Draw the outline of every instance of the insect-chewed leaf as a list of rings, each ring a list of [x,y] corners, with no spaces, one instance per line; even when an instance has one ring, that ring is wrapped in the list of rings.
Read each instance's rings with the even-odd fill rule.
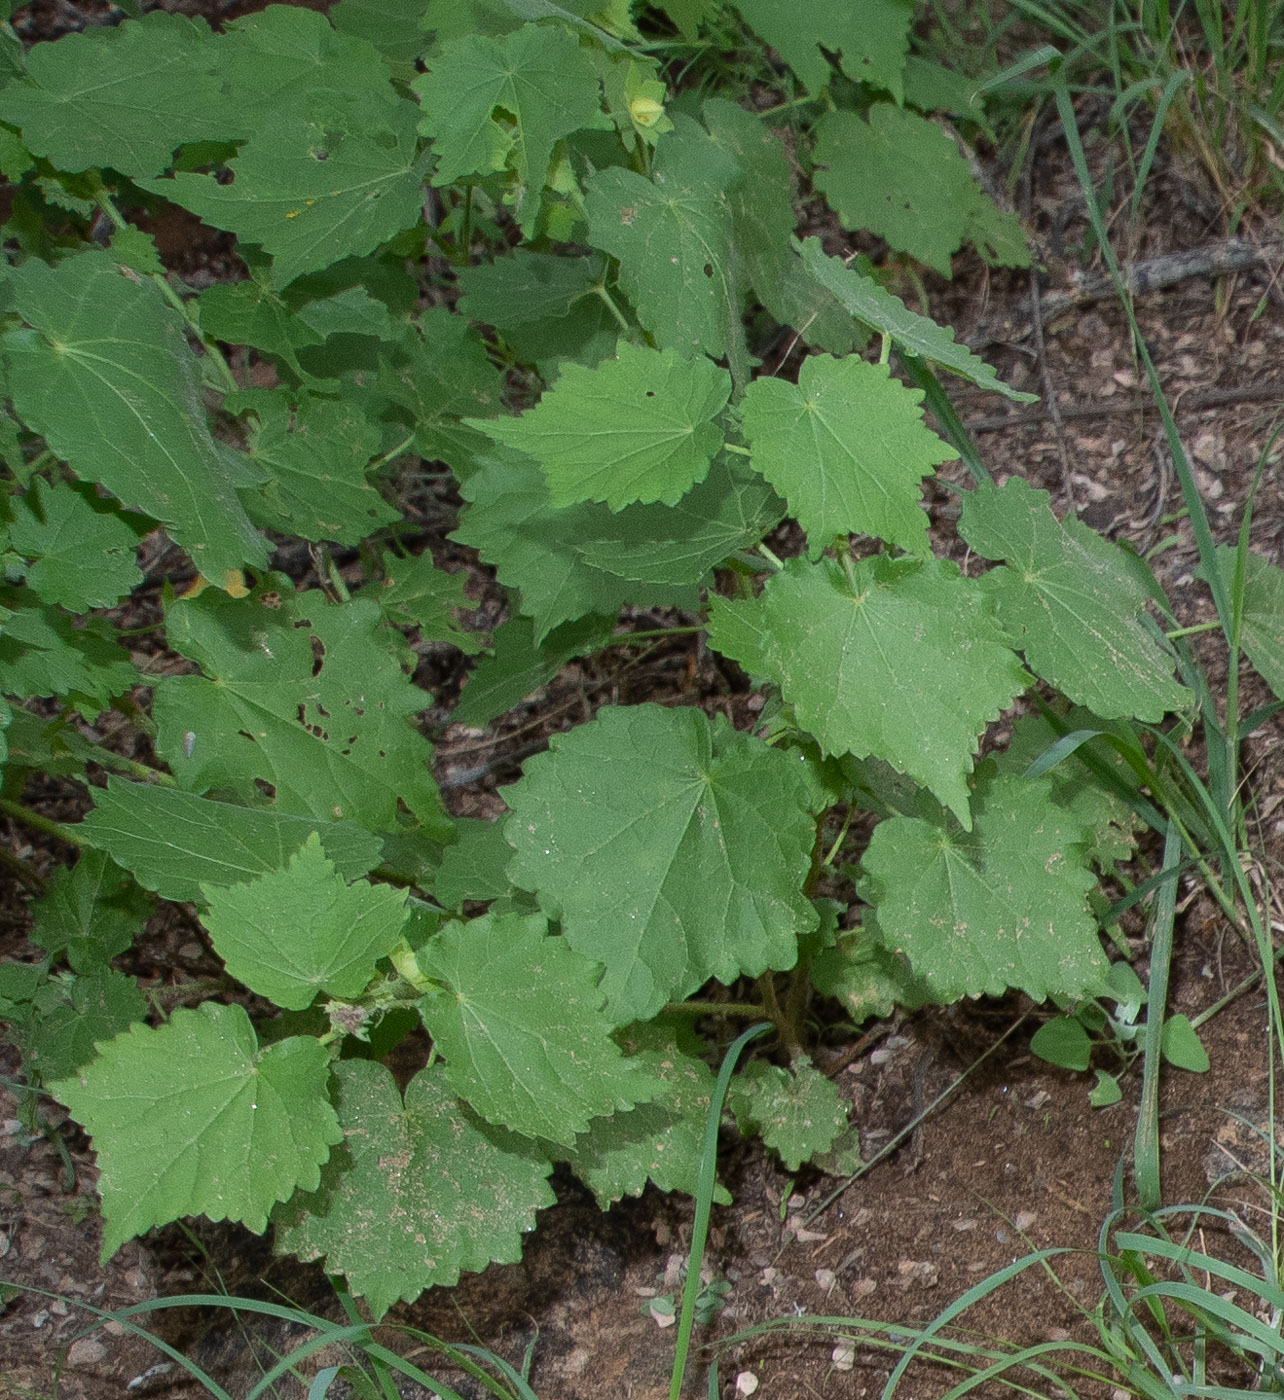
[[[416,955],[421,973],[437,984],[420,999],[421,1016],[446,1060],[446,1077],[452,1088],[487,1120],[530,1136],[570,1145],[592,1119],[654,1098],[661,1088],[639,1062],[624,1057],[610,1035],[611,1023],[602,1012],[603,994],[598,988],[598,969],[561,939],[550,935],[543,917],[505,914],[447,926]]]
[[[440,1067],[419,1072],[408,1085],[403,1099],[389,1070],[371,1061],[349,1060],[334,1065],[335,1102],[344,1140],[322,1171],[319,1191],[297,1196],[274,1213],[277,1249],[310,1260],[325,1256],[327,1272],[343,1274],[353,1292],[365,1298],[377,1320],[398,1300],[412,1301],[428,1286],[455,1284],[463,1271],[479,1271],[491,1262],[514,1262],[520,1258],[522,1235],[533,1227],[536,1210],[555,1202],[547,1180],[552,1165],[529,1142],[482,1122],[454,1097],[443,1082]]]
[[[215,949],[226,965],[227,972],[259,995],[288,1010],[304,1010],[322,993],[338,998],[355,998],[365,991],[374,974],[376,963],[396,946],[406,915],[406,891],[362,881],[349,885],[325,856],[318,833],[313,832],[285,868],[233,886],[208,886],[202,891],[209,908],[203,919]]]
[[[920,482],[935,466],[957,455],[922,421],[921,393],[892,378],[888,366],[868,364],[856,355],[840,359],[814,355],[803,362],[797,386],[775,378],[759,378],[748,388],[744,403],[744,430],[753,452],[753,465],[784,495],[816,554],[837,536],[853,533],[870,534],[913,553],[928,553],[927,518],[920,501]]]
[[[966,835],[947,825],[902,816],[883,820],[875,829],[862,864],[868,879],[866,898],[875,906],[879,925],[888,944],[906,957],[939,1002],[1021,988],[1038,1002],[1053,994],[1073,1000],[1106,993],[1108,965],[1086,897],[1096,880],[1084,862],[1090,833],[1051,798],[1049,782],[1001,775],[983,786],[977,796],[973,831]]]
[[[469,425],[535,458],[543,465],[554,506],[568,506],[584,501],[603,501],[615,511],[634,502],[675,504],[692,485],[704,478],[724,439],[713,421],[726,404],[732,386],[729,374],[702,356],[693,359],[620,341],[616,357],[591,369],[568,362],[556,384],[533,409],[516,418],[466,419]]]
[[[559,910],[566,937],[578,951],[603,964],[608,1014],[616,1025],[653,1017],[667,1001],[684,998],[712,976],[724,982],[794,965],[798,936],[815,926],[815,909],[802,893],[814,840],[813,809],[823,804],[804,762],[692,710],[645,706],[603,709],[594,721],[554,740],[550,752],[528,762],[524,778],[504,792],[514,812],[506,831],[517,851],[509,877]]]
[[[756,674],[770,676],[826,753],[879,757],[928,788],[969,825],[967,780],[980,733],[1022,690],[1029,679],[993,617],[983,592],[948,562],[874,557],[856,562],[847,573],[836,561],[792,561],[769,581],[760,599],[737,604],[715,598],[710,627],[711,644]]]
[[[261,1049],[244,1007],[207,1002],[196,1010],[178,1009],[168,1023],[155,1029],[140,1025],[100,1046],[99,1056],[76,1076],[48,1086],[92,1136],[101,1172],[99,1183],[105,1221],[102,1255],[105,1262],[126,1240],[152,1227],[193,1214],[240,1221],[258,1234],[265,1229],[270,1209],[297,1189],[314,1190],[320,1181],[320,1166],[343,1135],[326,1093],[330,1059],[325,1048],[313,1037],[291,1037]]]
[[[1000,487],[985,485],[964,496],[959,533],[984,558],[1008,562],[984,576],[981,584],[994,599],[996,614],[1014,646],[1023,650],[1031,668],[1074,700],[1105,718],[1136,718],[1157,723],[1167,711],[1182,708],[1190,699],[1189,691],[1172,679],[1174,662],[1143,625],[1139,615],[1149,595],[1119,549],[1071,517],[1059,523],[1051,511],[1048,495],[1014,476]]]
[[[267,563],[266,549],[235,494],[235,481],[211,434],[201,399],[198,362],[187,345],[181,320],[152,283],[123,275],[107,253],[90,252],[66,258],[53,269],[33,257],[7,273],[16,308],[31,329],[11,331],[2,338],[14,404],[19,415],[82,479],[103,483],[118,499],[165,523],[205,576],[221,581],[224,572]]]

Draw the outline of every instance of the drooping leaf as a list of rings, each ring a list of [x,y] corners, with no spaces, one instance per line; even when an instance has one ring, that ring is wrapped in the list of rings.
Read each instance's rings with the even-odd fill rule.
[[[197,598],[175,601],[166,617],[170,647],[200,664],[204,675],[169,677],[156,687],[152,710],[158,726],[157,746],[184,789],[236,792],[246,801],[263,800],[258,783],[269,784],[275,810],[327,820],[351,820],[374,831],[394,828],[402,805],[433,833],[445,830],[440,798],[428,765],[432,748],[410,722],[429,701],[411,683],[382,640],[379,606],[359,596],[341,605],[330,604],[319,590],[293,595],[282,577],[273,576],[251,596],[237,601],[209,590]]]
[[[950,135],[937,124],[888,102],[871,106],[867,119],[845,110],[827,112],[816,125],[815,184],[848,228],[865,228],[948,277],[951,273],[951,257],[969,236],[979,232],[983,244],[1020,265],[1028,265],[1029,255],[1013,215],[1003,215],[978,185]]]
[[[253,507],[262,525],[309,540],[355,545],[381,527],[400,518],[400,512],[384,500],[366,476],[366,468],[381,446],[381,431],[350,404],[309,394],[259,390],[237,396],[236,409],[250,411],[249,457],[267,478],[256,494]]]
[[[811,0],[803,10],[783,5],[777,0],[736,0],[736,7],[758,35],[779,52],[811,94],[817,94],[828,84],[833,72],[821,49],[837,55],[843,72],[852,80],[886,89],[899,102],[902,97],[902,71],[908,51],[910,29],[914,12],[913,0],[859,0],[858,5],[845,0]]]
[[[266,563],[266,549],[237,498],[227,465],[210,432],[200,395],[198,363],[188,347],[181,321],[153,284],[124,276],[106,253],[90,252],[67,258],[52,269],[33,257],[7,274],[16,308],[30,328],[7,332],[3,344],[16,411],[83,480],[100,482],[123,502],[163,522],[206,577],[221,584],[224,572]]]
[[[713,141],[736,160],[744,177],[730,188],[727,196],[733,223],[735,248],[758,300],[778,323],[794,328],[804,341],[836,355],[848,354],[859,344],[851,313],[804,269],[792,240],[797,221],[794,208],[794,182],[783,143],[760,116],[726,99],[712,98],[703,104],[702,115]]]
[[[145,888],[176,902],[201,901],[203,886],[231,886],[283,868],[313,832],[319,833],[323,849],[343,879],[354,880],[371,871],[381,858],[379,838],[349,822],[328,822],[215,801],[189,793],[110,778],[106,789],[94,789],[95,806],[77,830],[92,847],[107,853]]]
[[[597,968],[562,939],[550,935],[542,916],[491,915],[447,926],[416,954],[420,972],[434,983],[420,1000],[420,1013],[445,1061],[445,1076],[452,1089],[490,1123],[569,1146],[593,1119],[650,1100],[660,1091],[657,1082],[640,1063],[624,1057],[610,1035],[611,1023],[603,1013]]]
[[[542,197],[556,142],[579,129],[606,126],[595,72],[573,34],[560,27],[527,25],[499,39],[472,34],[447,42],[432,54],[427,72],[411,83],[422,104],[421,133],[432,137],[436,161],[433,183],[440,186],[510,168],[514,174],[516,214],[525,236],[533,235]],[[497,109],[507,119],[496,120]]]
[[[1038,396],[1013,390],[1000,381],[988,365],[964,345],[956,344],[953,328],[941,326],[908,310],[903,303],[873,280],[846,266],[841,259],[825,255],[819,238],[809,238],[798,245],[804,269],[856,318],[877,332],[889,336],[904,353],[930,360],[975,384],[1019,402],[1036,402]]]
[[[627,1195],[640,1196],[649,1180],[663,1191],[697,1195],[705,1125],[714,1086],[714,1074],[696,1052],[699,1044],[685,1028],[662,1019],[625,1028],[616,1037],[631,1059],[639,1061],[664,1085],[659,1097],[628,1112],[594,1120],[587,1133],[578,1138],[569,1161],[576,1174],[588,1185],[603,1208]],[[715,1188],[715,1201],[729,1205],[732,1196],[720,1185]]]
[[[465,421],[497,440],[533,456],[544,468],[554,506],[564,507],[587,501],[602,501],[617,511],[634,502],[674,504],[692,485],[706,477],[711,459],[724,441],[713,420],[727,402],[731,387],[730,375],[703,356],[693,359],[620,341],[616,357],[592,369],[568,363],[556,385],[532,409],[518,417]]]
[[[958,532],[986,559],[1007,561],[984,576],[982,586],[994,600],[996,616],[1014,645],[1023,651],[1031,668],[1074,700],[1106,718],[1136,718],[1157,723],[1167,711],[1181,708],[1190,700],[1189,691],[1172,679],[1174,660],[1143,626],[1139,616],[1149,595],[1116,548],[1072,516],[1059,523],[1052,513],[1049,495],[1014,476],[1001,486],[985,485],[965,495]]]
[[[113,27],[97,27],[34,46],[27,54],[27,79],[0,89],[0,119],[22,128],[24,145],[62,171],[75,172],[107,166],[133,178],[159,175],[169,164],[175,147],[186,142],[236,135],[237,115],[223,99],[214,73],[216,46],[206,21],[158,11]]]
[[[207,1002],[195,1010],[178,1009],[168,1023],[155,1029],[140,1024],[101,1046],[99,1056],[77,1075],[48,1085],[92,1137],[100,1169],[99,1188],[104,1211],[103,1262],[128,1240],[154,1226],[194,1214],[240,1221],[257,1234],[265,1229],[271,1206],[299,1189],[315,1190],[323,1163],[342,1134],[326,1094],[330,1058],[315,1038],[294,1036],[261,1050],[244,1007]]]
[[[891,948],[905,955],[935,998],[943,1002],[1020,988],[1037,1002],[1051,995],[1075,999],[1106,993],[1108,965],[1085,897],[1096,881],[1084,862],[1087,833],[1069,813],[1052,801],[1048,781],[998,775],[983,787],[975,801],[973,830],[966,834],[947,824],[896,816],[876,825],[862,864],[869,883],[864,896],[876,907],[879,926]]]
[[[364,254],[416,223],[421,214],[421,185],[425,167],[415,139],[416,112],[412,103],[391,98],[366,101],[329,119],[311,107],[306,113],[286,111],[267,118],[228,166],[235,178],[225,185],[212,176],[182,172],[170,179],[138,181],[143,187],[184,207],[215,227],[230,230],[246,243],[257,244],[273,259],[269,284],[278,290],[305,274],[323,269],[345,257]]]
[[[784,495],[816,554],[838,535],[870,534],[913,553],[928,553],[927,518],[920,501],[920,481],[938,465],[957,454],[925,426],[920,405],[923,394],[892,378],[887,366],[867,363],[855,355],[840,360],[814,355],[803,362],[797,386],[775,378],[759,378],[749,387],[744,400],[744,430],[753,452],[753,465]]]
[[[39,478],[33,485],[34,498],[14,500],[9,537],[11,549],[33,561],[26,570],[26,583],[47,602],[77,613],[113,606],[144,578],[134,559],[139,536],[120,515],[108,509],[97,509],[80,493],[65,483],[51,484]]]
[[[379,959],[387,955],[398,942],[406,915],[406,891],[360,881],[349,885],[325,856],[318,833],[313,831],[285,868],[233,886],[206,886],[203,891],[209,909],[202,918],[215,949],[232,977],[282,1008],[297,1011],[309,1007],[320,993],[339,999],[355,999],[368,987]]]
[[[483,638],[476,633],[463,630],[455,619],[454,612],[475,607],[465,592],[466,573],[462,571],[452,574],[436,567],[431,552],[426,549],[421,555],[402,558],[386,553],[383,558],[384,582],[372,594],[386,618],[400,625],[412,625],[419,628],[424,639],[448,641],[467,655],[475,655],[484,649]]]
[[[274,1213],[277,1251],[292,1253],[306,1261],[325,1256],[326,1272],[343,1274],[351,1290],[365,1299],[377,1321],[398,1300],[413,1301],[426,1287],[454,1285],[463,1271],[479,1271],[493,1262],[512,1263],[520,1258],[522,1236],[534,1226],[535,1212],[556,1199],[547,1181],[552,1165],[528,1142],[478,1119],[446,1088],[440,1067],[419,1072],[407,1086],[404,1101],[389,1070],[368,1060],[348,1060],[334,1065],[335,1103],[344,1139],[322,1171],[320,1189],[311,1195],[300,1194]]]
[[[536,640],[534,622],[528,617],[516,616],[496,629],[492,641],[492,654],[482,659],[470,674],[460,701],[452,715],[453,722],[482,727],[514,707],[548,683],[569,659],[597,648],[612,635],[616,619],[592,614],[554,629],[540,643]]]
[[[65,955],[72,969],[80,975],[106,970],[113,958],[129,949],[142,930],[151,911],[151,903],[135,883],[103,853],[91,850],[83,852],[74,867],[60,866],[51,878],[44,894],[31,906],[35,924],[30,936],[32,942],[52,956]]]
[[[742,1132],[758,1131],[766,1145],[778,1153],[787,1171],[797,1171],[802,1163],[829,1149],[847,1126],[849,1106],[842,1100],[835,1084],[804,1058],[787,1068],[754,1060],[732,1083],[728,1099]]]
[[[550,751],[527,762],[523,778],[504,792],[513,812],[506,833],[517,852],[508,872],[516,885],[536,891],[546,909],[556,909],[569,943],[585,956],[603,964],[609,1016],[616,1025],[652,1017],[668,1001],[682,999],[711,977],[725,982],[794,964],[798,936],[815,925],[815,910],[802,894],[815,836],[811,809],[820,804],[808,773],[800,760],[693,710],[645,706],[602,709],[593,721],[553,740]]]
[[[1284,697],[1284,572],[1257,553],[1248,552],[1245,562],[1240,644],[1251,663],[1277,696]],[[1234,579],[1236,552],[1231,546],[1217,546],[1216,557],[1223,583],[1229,595]]]
[[[590,223],[589,242],[620,260],[620,284],[635,305],[639,319],[660,346],[690,356],[703,353],[715,359],[726,355],[739,333],[740,289],[731,254],[732,225],[727,193],[743,175],[735,159],[712,142],[693,120],[679,116],[673,132],[659,139],[651,179],[617,166],[600,170],[588,180],[585,206]]]
[[[769,581],[760,599],[737,604],[715,599],[710,625],[710,643],[755,674],[770,676],[827,754],[874,755],[924,785],[968,826],[968,777],[981,732],[1021,691],[1029,679],[992,616],[982,590],[945,560],[919,561],[878,556],[857,561],[847,571],[835,561],[791,561]]]
[[[586,503],[560,510],[552,504],[545,476],[538,463],[526,455],[501,447],[477,459],[476,470],[459,486],[468,504],[451,538],[474,547],[485,561],[494,565],[500,582],[519,591],[523,611],[535,621],[537,643],[561,624],[593,614],[615,615],[625,603],[692,608],[700,603],[694,588],[633,582],[589,565],[578,553],[579,542],[609,536],[615,518],[605,505]]]

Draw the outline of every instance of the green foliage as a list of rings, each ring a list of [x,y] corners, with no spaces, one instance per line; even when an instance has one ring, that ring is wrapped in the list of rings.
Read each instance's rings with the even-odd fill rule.
[[[514,1260],[562,1162],[606,1202],[644,1189],[712,1190],[704,1117],[722,1103],[709,1067],[730,1016],[772,1019],[778,1039],[732,1086],[733,1113],[793,1167],[851,1164],[858,1146],[838,1091],[806,1058],[807,983],[853,1018],[1015,986],[1068,1007],[1106,994],[1094,880],[1131,854],[1136,822],[1154,812],[1144,729],[1190,707],[1146,607],[1145,571],[1017,481],[967,495],[958,534],[995,568],[962,574],[922,506],[923,485],[952,453],[922,416],[937,371],[1022,400],[946,330],[907,309],[873,270],[796,241],[798,201],[821,188],[846,219],[944,271],[961,242],[1018,263],[1025,251],[929,111],[941,76],[912,63],[913,7],[901,0],[811,6],[744,0],[737,15],[697,0],[651,6],[343,1],[331,15],[275,5],[220,32],[161,13],[19,53],[0,97],[0,165],[16,185],[0,297],[0,455],[10,484],[0,515],[0,665],[7,815],[32,774],[83,784],[93,808],[63,834],[81,853],[34,905],[30,961],[0,965],[0,1013],[26,1064],[94,1137],[109,1253],[134,1234],[191,1213],[235,1219],[345,1276],[375,1314],[492,1260]],[[581,717],[503,791],[508,813],[491,824],[452,820],[434,778],[435,701],[414,679],[424,651],[480,657],[449,720],[486,725],[590,652],[624,645],[641,610],[646,640],[669,627],[749,674],[756,726],[690,705],[612,704]],[[689,41],[714,15],[779,52],[790,144],[730,86],[671,102],[669,22]],[[165,1016],[125,969],[154,901],[182,902],[224,965],[226,994]],[[232,234],[249,279],[191,292],[132,219],[173,204]],[[1278,687],[1278,570],[1250,558],[1242,572],[1244,650]],[[494,571],[508,615],[491,638],[466,630],[465,547]],[[460,505],[448,573],[427,548],[422,462]],[[1005,750],[985,757],[986,728],[1018,704],[1038,676],[1045,713],[1020,719]],[[829,897],[850,871],[860,892],[851,917]],[[799,374],[759,371],[797,343]],[[1184,1064],[1197,1057],[1179,1025],[1168,1048]]]

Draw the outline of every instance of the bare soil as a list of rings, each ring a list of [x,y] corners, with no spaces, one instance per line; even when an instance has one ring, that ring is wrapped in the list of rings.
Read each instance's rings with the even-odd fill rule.
[[[722,1314],[699,1335],[708,1344],[768,1318],[852,1315],[920,1325],[973,1285],[1035,1247],[1063,1246],[1052,1277],[1032,1269],[966,1316],[976,1332],[1020,1343],[1091,1334],[1083,1319],[1102,1291],[1095,1251],[1121,1159],[1126,1165],[1136,1121],[1137,1075],[1126,1076],[1124,1102],[1100,1111],[1088,1106],[1089,1077],[1056,1071],[1029,1055],[1028,1040],[1042,1013],[1015,1000],[931,1011],[878,1026],[836,1075],[870,1158],[946,1091],[919,1131],[821,1210],[838,1183],[813,1174],[792,1178],[754,1147],[725,1135],[721,1170],[735,1204],[716,1209],[708,1266],[733,1285]],[[338,1317],[334,1296],[319,1268],[280,1258],[243,1229],[200,1222],[154,1232],[100,1265],[94,1165],[84,1139],[54,1106],[44,1112],[47,1134],[29,1134],[8,1089],[0,1090],[0,1279],[16,1285],[0,1313],[0,1396],[182,1400],[203,1393],[176,1362],[116,1323],[88,1332],[94,1314],[198,1290],[273,1298]],[[952,283],[929,282],[930,312],[980,344],[1005,380],[1042,395],[1034,413],[973,390],[956,397],[995,475],[1018,474],[1052,492],[1058,511],[1077,508],[1095,528],[1149,551],[1184,623],[1212,616],[1162,432],[1119,308],[1107,300],[1082,304],[1033,328],[1027,274],[992,273],[962,254]],[[494,1268],[394,1311],[389,1319],[460,1341],[480,1340],[516,1364],[533,1341],[532,1385],[544,1400],[656,1399],[667,1394],[674,1333],[657,1322],[650,1300],[680,1288],[691,1204],[652,1193],[603,1213],[568,1176],[518,1264]],[[1220,279],[1192,278],[1137,299],[1140,321],[1222,540],[1233,541],[1240,509],[1284,399],[1279,269],[1265,266]],[[605,704],[657,699],[724,710],[743,728],[754,722],[743,679],[685,639],[641,655],[621,649],[576,666],[486,733],[444,728],[439,770],[456,811],[493,816],[525,750]],[[1212,1072],[1168,1075],[1162,1097],[1165,1199],[1199,1201],[1211,1190],[1256,1227],[1267,1201],[1243,1170],[1260,1170],[1261,1144],[1244,1124],[1263,1120],[1268,1097],[1263,997],[1254,987],[1204,1028]],[[744,1344],[720,1358],[723,1396],[748,1372],[769,1400],[876,1395],[892,1363],[885,1354],[859,1348],[849,1365],[834,1362],[835,1336],[792,1332]],[[143,1320],[240,1397],[302,1335],[252,1318],[187,1308]],[[1086,225],[1064,145],[1049,130],[1022,186],[1024,219],[1042,258],[1044,293],[1073,289],[1086,270],[1079,258]],[[1162,156],[1137,225],[1118,229],[1120,252],[1137,261],[1218,242],[1227,232],[1200,173]],[[1184,889],[1170,1008],[1195,1016],[1254,971],[1252,953],[1205,899]],[[190,923],[174,911],[153,921],[134,970],[166,986],[216,966]],[[1263,862],[1273,867],[1284,841],[1278,719],[1249,743]],[[473,557],[448,541],[452,501],[436,495],[423,504],[439,563],[470,569],[482,628],[496,622],[500,597]],[[1253,547],[1278,560],[1284,503],[1279,460],[1270,458],[1255,502]],[[13,885],[0,892],[0,957],[27,958],[27,893]],[[445,651],[425,657],[424,674],[443,724],[464,680],[464,665]],[[50,780],[28,789],[26,803],[60,820],[77,820],[87,805],[82,790]],[[68,853],[2,821],[0,840],[47,872]],[[199,229],[166,251],[177,261],[222,256]],[[920,1400],[942,1393],[950,1378],[919,1371],[901,1393]],[[17,15],[43,38],[66,20],[52,5]],[[836,1067],[857,1046],[821,1026],[824,1063]],[[943,527],[957,508],[948,492],[933,488],[933,516]],[[1234,1241],[1204,1233],[1204,1248],[1234,1252]],[[323,1352],[300,1366],[304,1376],[336,1358]],[[280,1396],[304,1396],[305,1382],[281,1384]],[[1246,676],[1245,709],[1261,699]],[[1109,1394],[1082,1381],[1076,1395]]]

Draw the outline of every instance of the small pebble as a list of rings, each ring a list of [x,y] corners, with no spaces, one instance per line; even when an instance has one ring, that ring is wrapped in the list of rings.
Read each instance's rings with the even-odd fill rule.
[[[81,1338],[72,1344],[68,1352],[68,1363],[74,1367],[87,1367],[97,1365],[106,1358],[107,1349],[103,1343],[93,1338]]]

